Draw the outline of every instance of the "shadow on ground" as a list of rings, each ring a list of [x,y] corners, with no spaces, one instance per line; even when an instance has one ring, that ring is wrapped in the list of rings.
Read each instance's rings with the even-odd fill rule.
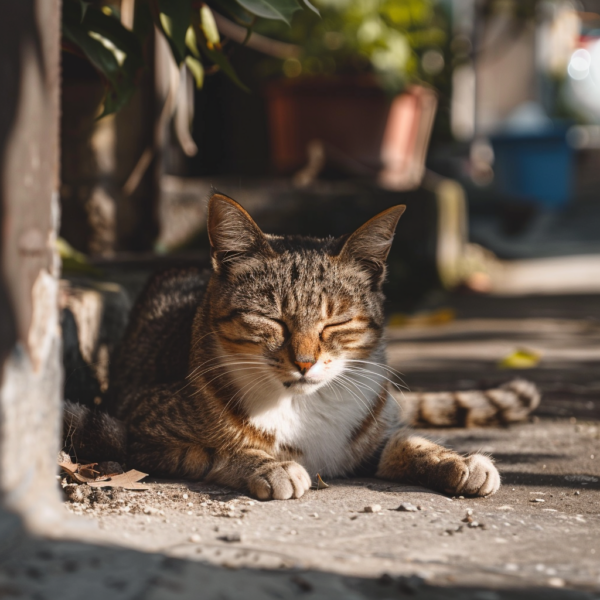
[[[532,600],[594,600],[600,596],[590,590],[562,587],[505,585],[501,586],[462,586],[449,580],[431,585],[415,574],[395,577],[385,574],[377,578],[351,577],[313,570],[293,569],[268,570],[234,569],[161,555],[87,543],[38,539],[25,534],[12,516],[4,514],[0,519],[12,528],[11,535],[3,538],[2,557],[0,564],[0,597],[42,600],[79,600],[83,597],[87,600],[155,600],[204,598],[208,600],[309,598],[313,600],[343,599],[347,600],[413,598],[424,600]]]

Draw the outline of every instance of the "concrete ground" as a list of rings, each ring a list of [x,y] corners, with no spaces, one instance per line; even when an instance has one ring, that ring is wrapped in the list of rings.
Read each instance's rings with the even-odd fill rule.
[[[538,598],[600,599],[600,297],[477,298],[466,296],[438,298],[438,304],[454,308],[457,319],[444,325],[421,325],[389,329],[389,363],[403,372],[410,389],[470,388],[491,385],[514,376],[516,372],[498,369],[498,362],[519,347],[526,347],[542,354],[538,366],[518,373],[537,382],[545,396],[532,421],[505,429],[429,430],[426,434],[462,452],[480,450],[494,455],[504,483],[497,495],[486,499],[449,498],[425,489],[382,481],[362,479],[328,481],[330,488],[310,491],[300,500],[261,503],[227,489],[194,482],[152,482],[149,492],[106,491],[72,496],[64,511],[71,541],[42,541],[2,535],[0,597],[53,598],[216,598],[468,598],[487,600]],[[397,511],[402,503],[411,503],[415,511]]]

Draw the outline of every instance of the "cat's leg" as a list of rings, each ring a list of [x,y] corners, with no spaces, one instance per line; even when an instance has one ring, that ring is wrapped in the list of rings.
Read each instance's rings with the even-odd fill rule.
[[[293,498],[299,498],[311,487],[311,480],[306,470],[299,463],[292,461],[279,462],[266,452],[258,449],[247,449],[226,455],[216,455],[207,479],[235,488],[244,488],[253,496],[262,500],[267,500],[271,499],[282,500]]]
[[[491,459],[481,453],[465,457],[453,451],[436,444],[422,437],[412,435],[406,430],[398,430],[390,438],[383,449],[376,476],[386,479],[413,482],[440,491],[454,495],[477,496],[487,496],[496,492],[500,486],[500,476]]]
[[[131,436],[127,464],[137,469],[155,476],[173,478],[183,478],[191,480],[200,480],[205,476],[211,466],[211,457],[209,452],[199,444],[187,443],[176,438],[169,439],[161,436],[146,437],[143,441]]]

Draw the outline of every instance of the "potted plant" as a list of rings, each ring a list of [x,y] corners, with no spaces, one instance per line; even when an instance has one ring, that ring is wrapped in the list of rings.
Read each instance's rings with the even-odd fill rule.
[[[307,162],[307,147],[315,148],[315,140],[321,140],[321,150],[340,166],[358,173],[377,173],[380,182],[387,187],[408,188],[418,185],[422,176],[424,159],[437,104],[435,89],[436,80],[445,70],[444,50],[447,42],[445,19],[434,0],[314,0],[321,17],[307,11],[297,15],[289,28],[282,28],[273,23],[263,23],[259,30],[270,36],[298,44],[299,54],[280,63],[282,77],[276,78],[267,89],[274,166],[281,172],[291,172]]]

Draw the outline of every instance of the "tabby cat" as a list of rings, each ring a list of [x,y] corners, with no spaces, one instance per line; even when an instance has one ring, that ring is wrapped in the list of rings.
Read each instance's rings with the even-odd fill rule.
[[[465,457],[412,433],[401,423],[398,403],[388,388],[392,370],[385,364],[383,292],[387,258],[397,224],[406,207],[397,205],[379,214],[347,237],[322,239],[265,235],[240,205],[224,195],[214,194],[209,202],[208,225],[213,271],[209,274],[194,268],[171,270],[154,277],[134,307],[127,333],[114,362],[106,414],[69,404],[65,427],[77,452],[93,460],[118,460],[156,476],[203,479],[243,490],[262,500],[301,498],[317,473],[329,478],[362,474],[397,481],[409,481],[451,494],[486,496],[499,490],[500,476],[491,459],[479,453]],[[454,424],[469,405],[493,407],[492,416],[526,413],[538,403],[537,391],[530,383],[515,381],[500,389],[480,392],[413,397],[414,421],[442,419],[442,424]]]

